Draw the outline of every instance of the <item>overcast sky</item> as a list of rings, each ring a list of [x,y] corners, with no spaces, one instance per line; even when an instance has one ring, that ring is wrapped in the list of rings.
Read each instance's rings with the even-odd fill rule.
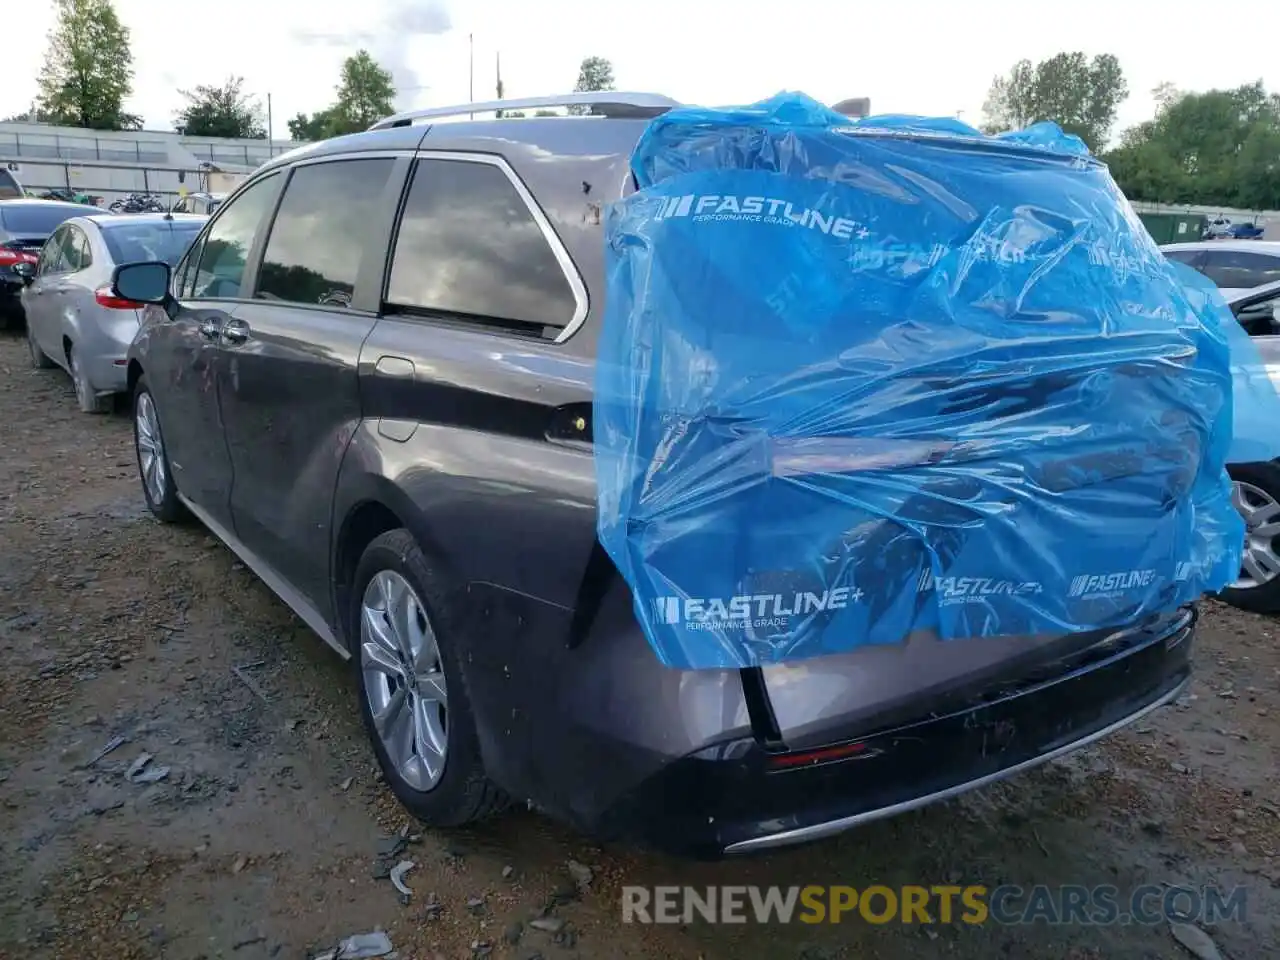
[[[128,109],[143,116],[149,129],[170,129],[182,88],[218,83],[234,73],[264,102],[272,94],[274,133],[283,139],[288,117],[329,105],[342,58],[363,45],[392,70],[402,90],[402,106],[453,104],[469,99],[468,34],[474,34],[476,100],[493,96],[498,51],[507,98],[565,92],[572,88],[581,58],[596,54],[613,60],[619,89],[665,93],[687,103],[745,103],[785,89],[800,90],[827,102],[869,95],[873,111],[955,116],[976,124],[992,77],[1022,57],[1038,60],[1064,50],[1116,54],[1128,77],[1131,95],[1120,111],[1118,129],[1147,118],[1154,108],[1148,92],[1164,80],[1190,90],[1240,85],[1261,78],[1272,91],[1280,91],[1280,59],[1272,54],[1280,33],[1280,4],[1270,0],[1072,0],[1068,3],[934,0],[883,3],[848,0],[653,0],[609,3],[586,0],[114,0],[132,35],[136,79]],[[0,87],[0,117],[29,108],[53,17],[52,2],[23,4],[5,26],[5,82]]]

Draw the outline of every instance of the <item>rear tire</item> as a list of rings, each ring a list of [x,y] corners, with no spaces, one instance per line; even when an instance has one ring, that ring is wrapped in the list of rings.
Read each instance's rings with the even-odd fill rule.
[[[473,714],[459,664],[460,645],[466,641],[459,627],[462,600],[432,571],[422,551],[408,530],[398,529],[380,535],[369,544],[358,563],[352,586],[347,622],[362,718],[386,782],[406,809],[425,824],[434,827],[456,827],[485,818],[510,806],[510,798],[488,779],[482,762]],[[386,650],[395,648],[396,631],[390,620],[379,619],[380,585],[408,585],[391,605],[396,610],[406,610],[425,646],[433,641],[435,652],[394,678],[386,665]],[[374,701],[384,705],[403,686],[400,712],[386,711],[382,733],[374,716]],[[444,741],[444,749],[434,774],[426,773],[436,753],[418,737]],[[438,688],[417,680],[418,676],[438,676],[444,677]],[[444,718],[428,737],[425,716]],[[448,691],[443,701],[438,698],[440,689]],[[401,667],[411,658],[398,658]]]
[[[1270,462],[1230,465],[1228,471],[1233,482],[1233,499],[1246,521],[1245,563],[1253,568],[1242,571],[1242,580],[1248,577],[1252,584],[1228,587],[1220,595],[1221,599],[1231,605],[1247,611],[1264,614],[1280,612],[1280,466]],[[1269,579],[1259,581],[1258,571],[1270,575]],[[1268,527],[1276,525],[1276,535],[1272,535]]]
[[[50,369],[57,366],[44,352],[36,342],[30,322],[26,326],[26,335],[32,367],[36,369]]]
[[[100,396],[88,379],[87,373],[79,359],[76,346],[72,344],[68,350],[68,364],[75,391],[78,406],[81,412],[92,414],[101,414],[109,412],[113,406],[112,396]]]
[[[147,506],[155,517],[165,523],[180,523],[189,517],[189,513],[179,497],[160,426],[157,408],[144,375],[137,383],[133,398],[133,427],[136,457],[142,489]]]

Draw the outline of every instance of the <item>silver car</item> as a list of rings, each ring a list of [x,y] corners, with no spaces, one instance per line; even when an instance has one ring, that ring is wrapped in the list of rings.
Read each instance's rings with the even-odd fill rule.
[[[1163,245],[1160,249],[1167,258],[1191,267],[1212,281],[1229,302],[1235,297],[1260,286],[1280,281],[1280,242],[1242,239],[1228,239]]]
[[[205,216],[150,214],[123,216],[104,214],[72,218],[61,224],[45,244],[33,269],[28,269],[21,297],[26,319],[32,365],[41,368],[61,366],[72,376],[79,408],[89,414],[110,410],[114,394],[127,390],[127,350],[140,324],[142,305],[111,295],[112,273],[119,264],[148,261],[178,262],[207,220]]]

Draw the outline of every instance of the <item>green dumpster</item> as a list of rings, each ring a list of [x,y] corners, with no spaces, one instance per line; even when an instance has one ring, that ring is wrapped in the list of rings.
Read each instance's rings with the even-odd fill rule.
[[[1158,244],[1176,242],[1176,229],[1178,218],[1176,214],[1160,213],[1140,213],[1139,217],[1154,241]],[[1187,237],[1187,239],[1200,239],[1197,233],[1194,237]]]

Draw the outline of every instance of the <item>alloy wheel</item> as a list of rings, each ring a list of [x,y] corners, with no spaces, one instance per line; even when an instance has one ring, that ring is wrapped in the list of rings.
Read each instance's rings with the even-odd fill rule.
[[[422,601],[408,581],[396,571],[383,570],[372,576],[362,598],[360,629],[360,653],[364,691],[376,730],[387,756],[407,785],[418,791],[431,790],[444,773],[447,751],[448,695],[437,639]]]
[[[163,504],[166,485],[166,462],[156,409],[150,393],[144,392],[138,396],[135,415],[136,428],[135,432],[140,473],[148,496],[153,504]]]
[[[1246,529],[1240,576],[1232,585],[1234,589],[1252,589],[1265,585],[1280,575],[1280,556],[1276,549],[1276,542],[1280,535],[1280,503],[1271,494],[1252,484],[1237,480],[1232,484],[1232,502],[1244,520]]]

